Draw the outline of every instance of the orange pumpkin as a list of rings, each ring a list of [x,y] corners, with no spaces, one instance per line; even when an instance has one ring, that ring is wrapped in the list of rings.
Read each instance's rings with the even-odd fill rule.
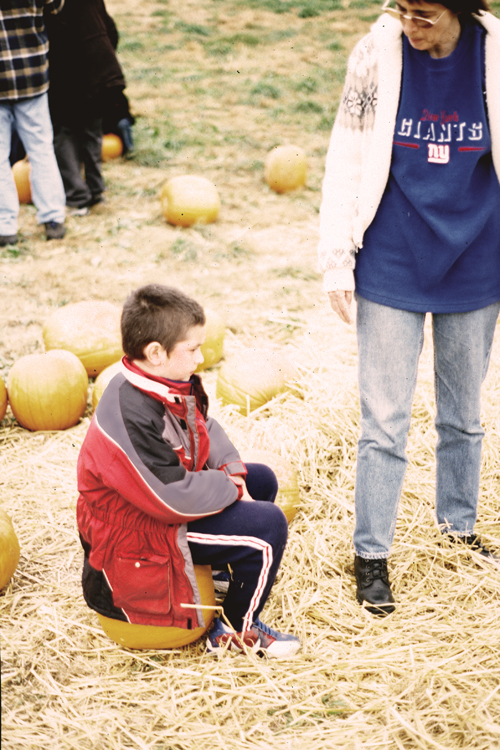
[[[122,367],[121,360],[119,360],[102,371],[95,380],[92,395],[92,400],[93,408],[95,409],[107,386],[113,377],[119,372],[120,372]]]
[[[123,152],[123,144],[118,135],[111,133],[103,135],[102,144],[102,160],[105,162],[112,160],[121,156]]]
[[[303,149],[297,146],[289,145],[285,145],[277,147],[268,153],[265,163],[265,179],[270,188],[276,192],[282,193],[294,190],[305,185],[307,176],[307,157]]]
[[[220,361],[223,355],[223,348],[225,333],[225,322],[221,315],[214,310],[209,308],[205,308],[206,324],[206,337],[201,349],[204,360],[197,368],[196,372],[200,372],[208,368],[212,367]]]
[[[73,352],[81,361],[90,377],[95,377],[107,367],[120,359],[123,355],[120,326],[121,308],[106,301],[84,301],[66,305],[54,311],[45,323],[42,333],[46,350],[63,349]]]
[[[20,425],[30,430],[63,430],[76,424],[83,415],[87,403],[88,377],[84,367],[76,355],[68,351],[53,350],[46,353],[26,355],[15,362],[8,375],[7,386],[9,400],[13,413]]]
[[[162,214],[168,223],[179,226],[188,227],[196,223],[206,224],[214,222],[218,216],[220,208],[220,197],[214,184],[204,177],[192,175],[182,175],[170,179],[163,185],[160,196]]]
[[[216,395],[224,405],[234,404],[242,414],[246,415],[250,412],[260,407],[279,394],[286,391],[292,391],[296,392],[297,372],[295,366],[285,354],[271,348],[250,347],[243,352],[231,356],[226,359],[219,371],[216,384]]]
[[[210,566],[193,565],[200,593],[201,604],[210,608],[202,610],[205,626],[189,630],[177,627],[164,627],[134,624],[108,618],[100,614],[97,615],[103,630],[109,638],[119,645],[131,649],[165,649],[178,648],[193,642],[202,636],[208,629],[214,617],[215,609],[215,596],[212,577],[212,571]]]
[[[295,518],[300,504],[299,488],[297,472],[293,465],[279,454],[274,452],[260,449],[250,449],[242,453],[242,461],[250,463],[261,463],[270,467],[276,475],[278,482],[278,494],[275,502],[283,511],[289,524]]]
[[[4,588],[11,579],[17,567],[20,556],[20,545],[10,517],[6,512],[0,509],[0,589]]]
[[[32,203],[31,185],[30,176],[31,168],[28,159],[26,158],[15,163],[12,168],[12,172],[18,193],[19,202],[23,204],[28,204]]]
[[[3,380],[0,377],[0,421],[2,421],[6,413],[8,401],[7,391]]]

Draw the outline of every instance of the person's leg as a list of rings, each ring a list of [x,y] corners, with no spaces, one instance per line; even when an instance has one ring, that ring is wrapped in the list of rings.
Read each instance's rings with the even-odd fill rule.
[[[436,507],[437,521],[442,531],[463,536],[472,536],[476,520],[479,489],[482,441],[484,433],[480,417],[480,398],[481,384],[486,376],[500,303],[475,311],[455,314],[434,314],[433,323],[437,414],[435,423],[438,434],[437,450]]]
[[[247,472],[246,481],[247,490],[253,499],[268,502],[274,502],[276,498],[278,490],[278,484],[276,476],[270,467],[266,465],[258,463],[246,463]],[[231,578],[227,563],[219,569],[214,567],[212,573],[215,591],[220,595],[227,594]]]
[[[33,98],[17,101],[13,108],[17,131],[22,141],[31,165],[31,180],[33,201],[37,209],[37,217],[38,223],[46,223],[55,222],[62,225],[65,218],[65,198],[64,189],[54,152],[53,141],[53,131],[48,108],[48,99],[46,93]]]
[[[13,120],[12,107],[8,104],[0,104],[0,237],[11,238],[15,237],[17,233],[17,221],[19,210],[19,204],[17,192],[11,168],[10,161],[11,141]]]
[[[187,537],[194,564],[210,564],[216,568],[229,563],[233,572],[224,605],[225,616],[237,632],[249,629],[264,607],[275,579],[286,544],[288,528],[285,516],[279,507],[270,502],[250,501],[237,501],[220,513],[189,523]]]
[[[250,496],[257,500],[269,502],[274,502],[278,492],[278,481],[275,474],[271,468],[264,464],[256,463],[245,463],[247,469],[246,484]]]
[[[81,133],[66,124],[57,124],[54,129],[54,149],[61,176],[63,181],[67,206],[71,208],[82,208],[88,206],[91,200],[91,192],[81,174],[81,155],[80,150]]]
[[[92,118],[85,123],[82,129],[82,153],[85,175],[86,184],[90,193],[90,203],[97,203],[101,200],[103,192],[105,191],[105,184],[101,173],[102,147],[102,118]]]
[[[390,308],[358,297],[357,304],[357,323],[360,401],[361,407],[361,435],[358,445],[355,497],[356,522],[353,541],[356,555],[362,558],[374,560],[387,558],[394,535],[399,501],[407,463],[405,452],[419,359],[423,343],[424,314]]]

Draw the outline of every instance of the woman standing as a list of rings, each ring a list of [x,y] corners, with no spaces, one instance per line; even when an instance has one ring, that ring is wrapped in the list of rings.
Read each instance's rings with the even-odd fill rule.
[[[352,293],[356,291],[362,433],[358,445],[354,538],[357,599],[378,615],[394,611],[387,566],[406,466],[405,450],[426,312],[432,313],[435,367],[437,449],[436,512],[439,529],[491,561],[498,559],[475,536],[483,430],[480,421],[480,389],[487,370],[500,299],[500,21],[489,13],[484,0],[447,0],[443,3],[388,0],[370,34],[359,42],[351,55],[345,86],[328,153],[321,210],[319,258],[331,307],[346,322],[350,322]]]

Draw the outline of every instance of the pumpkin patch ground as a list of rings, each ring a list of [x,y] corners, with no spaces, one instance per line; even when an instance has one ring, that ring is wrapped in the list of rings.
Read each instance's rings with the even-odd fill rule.
[[[20,546],[19,564],[0,594],[2,681],[2,750],[270,750],[439,750],[461,748],[485,750],[498,746],[500,719],[499,570],[478,566],[452,548],[442,546],[434,522],[434,412],[432,358],[429,335],[423,351],[408,449],[409,464],[391,558],[397,612],[382,621],[372,617],[355,602],[351,545],[356,446],[359,429],[355,331],[332,316],[316,268],[317,227],[325,156],[350,50],[379,14],[379,4],[365,0],[185,0],[106,0],[120,31],[119,57],[128,81],[127,92],[135,118],[135,153],[103,164],[108,199],[84,217],[68,217],[65,240],[45,242],[32,205],[21,205],[19,244],[0,249],[2,300],[0,307],[0,376],[3,382],[21,356],[44,353],[43,329],[50,316],[67,305],[94,300],[120,306],[133,287],[157,281],[178,286],[218,314],[225,324],[222,359],[201,373],[211,400],[211,414],[222,423],[242,452],[262,451],[279,455],[296,473],[299,495],[282,566],[262,619],[271,626],[298,634],[304,647],[292,662],[269,662],[242,656],[206,657],[203,640],[172,650],[135,650],[118,647],[83,601],[80,582],[83,556],[76,528],[76,460],[92,414],[92,381],[82,420],[65,430],[32,432],[19,426],[9,405],[0,426],[0,506],[11,518]],[[225,361],[269,344],[297,366],[296,389],[282,391],[247,415],[234,404],[216,401],[216,382]],[[500,344],[497,339],[483,393],[484,454],[478,532],[491,547],[500,549]],[[186,174],[203,176],[216,186],[222,204],[216,221],[184,228],[167,223],[161,212],[160,192],[167,179]],[[280,194],[267,185],[263,171],[268,152],[287,143],[302,148],[307,156],[306,186]]]

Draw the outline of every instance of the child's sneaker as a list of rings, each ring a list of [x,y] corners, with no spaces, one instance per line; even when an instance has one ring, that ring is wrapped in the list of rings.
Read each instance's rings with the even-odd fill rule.
[[[285,634],[273,629],[265,624],[258,618],[253,624],[250,631],[258,636],[260,643],[260,647],[255,650],[265,652],[271,658],[278,658],[291,657],[295,655],[301,646],[300,639],[292,634]]]
[[[240,652],[244,650],[243,643],[249,650],[253,651],[257,650],[256,647],[260,645],[258,637],[255,633],[248,631],[245,633],[237,633],[232,629],[225,625],[220,618],[215,618],[213,624],[212,628],[208,635],[206,643],[208,653],[215,653],[224,651],[224,650]]]
[[[269,627],[257,619],[248,631],[236,633],[223,623],[220,618],[216,618],[211,631],[208,635],[206,645],[209,653],[215,653],[225,650],[243,651],[245,646],[252,652],[266,655],[270,658],[285,658],[294,656],[301,646],[299,638],[290,634],[283,634]]]

